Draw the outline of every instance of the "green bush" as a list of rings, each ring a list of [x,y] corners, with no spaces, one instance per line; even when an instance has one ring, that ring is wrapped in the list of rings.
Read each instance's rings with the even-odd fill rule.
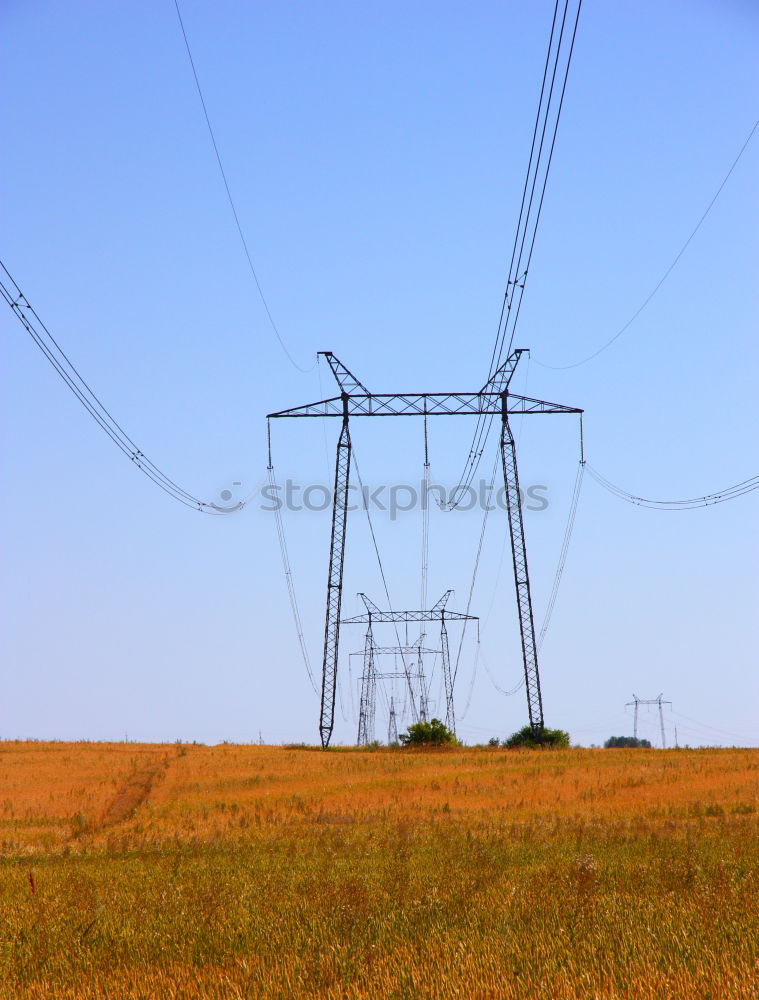
[[[546,747],[558,749],[570,748],[570,737],[568,732],[558,729],[553,730],[545,728],[535,731],[531,726],[527,725],[503,741],[502,745],[508,749],[519,748],[529,748]]]
[[[624,736],[612,736],[604,744],[604,748],[652,748],[651,742],[647,740],[634,737]]]
[[[457,746],[459,742],[454,733],[450,730],[438,719],[434,718],[428,722],[421,722],[410,725],[407,732],[400,735],[399,739],[403,746],[440,746],[444,745]]]

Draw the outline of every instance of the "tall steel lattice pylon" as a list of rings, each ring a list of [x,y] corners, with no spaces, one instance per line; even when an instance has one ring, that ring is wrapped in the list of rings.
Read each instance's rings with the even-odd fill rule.
[[[510,415],[557,414],[581,414],[583,410],[509,393],[509,385],[524,349],[516,349],[480,390],[475,392],[373,394],[330,352],[319,352],[325,357],[340,388],[340,396],[269,414],[267,419],[334,417],[343,418],[337,449],[324,645],[320,732],[322,747],[327,747],[332,736],[339,647],[339,632],[350,469],[350,446],[349,417],[362,417],[466,415],[502,417],[501,447],[504,481],[509,502],[509,517],[530,725],[537,734],[542,730],[544,721],[530,597],[526,550],[515,448],[508,419]]]

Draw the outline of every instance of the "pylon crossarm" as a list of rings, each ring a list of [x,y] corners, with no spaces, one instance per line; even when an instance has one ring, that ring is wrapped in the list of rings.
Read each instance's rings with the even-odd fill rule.
[[[419,680],[420,678],[424,678],[424,674],[419,672],[412,672],[408,674],[402,671],[375,671],[374,677],[378,680],[387,680],[391,679],[396,680],[406,680],[410,677],[412,681]]]
[[[376,623],[427,622],[440,620],[440,612],[434,613],[430,611],[392,611],[390,612],[371,613],[371,619]],[[477,616],[470,615],[462,613],[445,611],[446,621],[479,620]],[[370,617],[368,613],[341,620],[343,624],[367,624]]]
[[[501,393],[493,391],[476,393],[370,394],[366,393],[347,394],[347,412],[350,417],[465,415],[501,415]],[[343,417],[345,397],[337,396],[296,407],[268,414],[266,419],[289,418]],[[581,409],[523,396],[508,394],[508,413],[513,415],[550,414],[582,414]]]
[[[403,655],[426,654],[435,655],[441,652],[439,649],[428,648],[417,645],[403,645],[399,646],[390,646],[386,647],[374,646],[374,655]],[[365,651],[361,650],[348,654],[351,656],[363,656]]]

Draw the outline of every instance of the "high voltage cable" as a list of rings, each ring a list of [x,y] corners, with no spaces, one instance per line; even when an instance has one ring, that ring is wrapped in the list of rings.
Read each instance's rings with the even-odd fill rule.
[[[563,574],[575,521],[585,467],[585,461],[580,461],[578,468],[571,501],[570,508],[558,564],[554,580],[537,643],[537,648],[541,648],[549,627]]]
[[[272,459],[270,425],[267,427],[268,449],[268,459],[267,470],[269,483],[275,497],[274,508],[276,527],[281,558],[296,632],[302,659],[311,685],[315,694],[319,693],[315,681],[305,640],[289,556],[279,498],[279,487],[276,480]]]
[[[654,509],[675,511],[692,509],[709,506],[735,499],[746,494],[759,489],[759,476],[755,476],[742,482],[726,488],[718,492],[699,497],[682,500],[656,500],[644,498],[633,494],[612,483],[587,463],[586,467],[591,476],[605,489],[622,500],[635,505]]]
[[[497,452],[495,459],[486,497],[482,523],[467,600],[465,614],[469,615],[481,557],[488,518],[491,508],[490,499],[492,494],[499,457]],[[464,619],[451,686],[455,686],[457,677],[468,620]]]
[[[515,695],[525,684],[525,679],[523,676],[515,686],[507,690],[502,688],[496,681],[489,666],[486,658],[484,654],[482,654],[482,660],[489,679],[494,688],[501,694],[508,697]]]
[[[603,352],[625,333],[650,303],[681,259],[690,244],[700,229],[723,190],[744,153],[759,125],[758,121],[755,122],[741,148],[714,195],[688,237],[670,264],[652,290],[623,326],[610,338],[596,350],[582,359],[566,365],[554,365],[536,361],[541,367],[554,370],[568,370],[582,365],[592,360]]]
[[[693,723],[697,726],[703,729],[707,729],[725,735],[736,737],[743,740],[753,740],[753,737],[729,731],[700,722],[672,709],[672,714],[689,721]]]
[[[265,310],[270,325],[284,353],[294,368],[303,373],[311,372],[314,366],[307,368],[302,367],[295,361],[278,329],[265,296],[253,262],[227,178],[201,86],[180,9],[178,0],[174,1],[180,27],[199,98],[221,176],[247,262],[259,296]]]
[[[522,300],[525,280],[529,271],[537,235],[537,231],[545,197],[548,178],[553,158],[560,120],[564,102],[569,74],[576,38],[582,4],[582,0],[579,0],[577,8],[561,90],[555,122],[537,210],[521,284],[518,283],[518,275],[521,269],[521,257],[527,231],[525,227],[520,248],[520,255],[513,279],[520,291],[518,307],[512,327],[508,347],[504,353],[503,346],[507,330],[507,324],[504,325],[501,341],[501,348],[491,372],[495,371],[505,355],[509,353],[512,346]],[[558,62],[558,52],[562,42],[568,9],[568,0],[565,4],[561,31],[557,53],[557,61],[554,67],[549,95],[549,105],[552,96]],[[541,139],[539,158],[541,154],[548,119],[546,114]],[[532,194],[528,211],[528,215],[532,202]]]
[[[29,335],[57,373],[95,421],[125,456],[129,458],[135,466],[169,496],[188,507],[208,514],[222,514],[232,512],[219,509],[214,504],[202,501],[187,491],[168,476],[145,455],[114,418],[79,372],[26,298],[2,261],[0,267],[7,277],[8,283],[0,276],[0,293]],[[241,509],[242,503],[233,510]]]
[[[459,722],[463,721],[467,716],[471,705],[474,688],[476,680],[481,650],[481,645],[479,639],[476,645],[474,662],[467,700],[463,711],[458,718]]]
[[[560,121],[577,33],[582,1],[578,2],[567,53],[564,57],[565,39],[570,0],[565,0],[557,41],[554,45],[560,3],[556,0],[533,135],[509,269],[488,375],[488,380],[502,363],[507,334],[509,338],[506,353],[511,350],[520,313],[525,285],[533,253]],[[470,486],[479,465],[492,426],[493,416],[478,418],[465,468],[446,509],[454,509]],[[554,106],[554,96],[562,59],[564,59],[558,106]],[[549,133],[547,161],[543,155]]]

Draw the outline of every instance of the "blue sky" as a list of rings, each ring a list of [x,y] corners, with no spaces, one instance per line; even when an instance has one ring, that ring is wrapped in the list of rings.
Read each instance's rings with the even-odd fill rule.
[[[186,0],[181,8],[236,204],[272,314],[293,355],[308,368],[317,350],[332,350],[374,391],[477,389],[485,379],[516,221],[552,7],[547,3],[203,4]],[[634,313],[672,261],[717,189],[759,114],[755,58],[759,10],[742,0],[602,4],[586,0],[517,343],[532,350],[515,390],[584,408],[587,457],[606,477],[639,495],[676,499],[711,492],[757,473],[757,176],[759,137],[755,136],[699,232],[653,301],[615,345],[584,366],[554,371],[593,352]],[[216,501],[223,489],[254,493],[266,482],[266,413],[333,394],[328,372],[293,370],[272,335],[244,259],[210,145],[172,3],[9,2],[3,5],[3,259],[33,305],[112,412],[151,458],[192,493]],[[4,350],[4,641],[0,737],[247,741],[317,740],[318,703],[299,657],[272,520],[255,499],[238,515],[210,518],[176,505],[131,467],[58,380],[8,309],[1,318]],[[623,504],[586,477],[569,558],[541,661],[546,719],[586,745],[633,729],[624,702],[664,692],[676,711],[667,716],[668,740],[757,745],[756,494],[707,509],[667,514]],[[481,657],[474,677],[474,644],[465,643],[457,691],[461,734],[468,742],[509,733],[525,722],[524,694],[501,695],[520,680],[520,655],[504,518],[491,517],[471,611],[482,618]],[[522,482],[546,486],[549,509],[526,515],[537,621],[550,593],[577,465],[577,424],[571,417],[526,418],[519,437]],[[311,660],[320,663],[329,514],[289,511],[284,520]],[[422,428],[414,421],[355,421],[352,438],[365,482],[414,482],[422,472]],[[477,513],[431,511],[430,596],[454,587],[457,607],[465,605],[481,521]],[[294,421],[274,427],[274,459],[280,481],[330,482],[337,425]],[[393,522],[377,513],[374,521],[394,606],[417,606],[419,594],[420,515],[413,511]],[[358,590],[383,599],[365,516],[350,520],[344,610],[356,614]],[[432,477],[454,485],[469,445],[465,421],[439,419],[430,424]],[[335,740],[355,740],[356,668],[346,657],[364,638],[346,628]],[[656,717],[641,718],[642,735],[657,738]]]

